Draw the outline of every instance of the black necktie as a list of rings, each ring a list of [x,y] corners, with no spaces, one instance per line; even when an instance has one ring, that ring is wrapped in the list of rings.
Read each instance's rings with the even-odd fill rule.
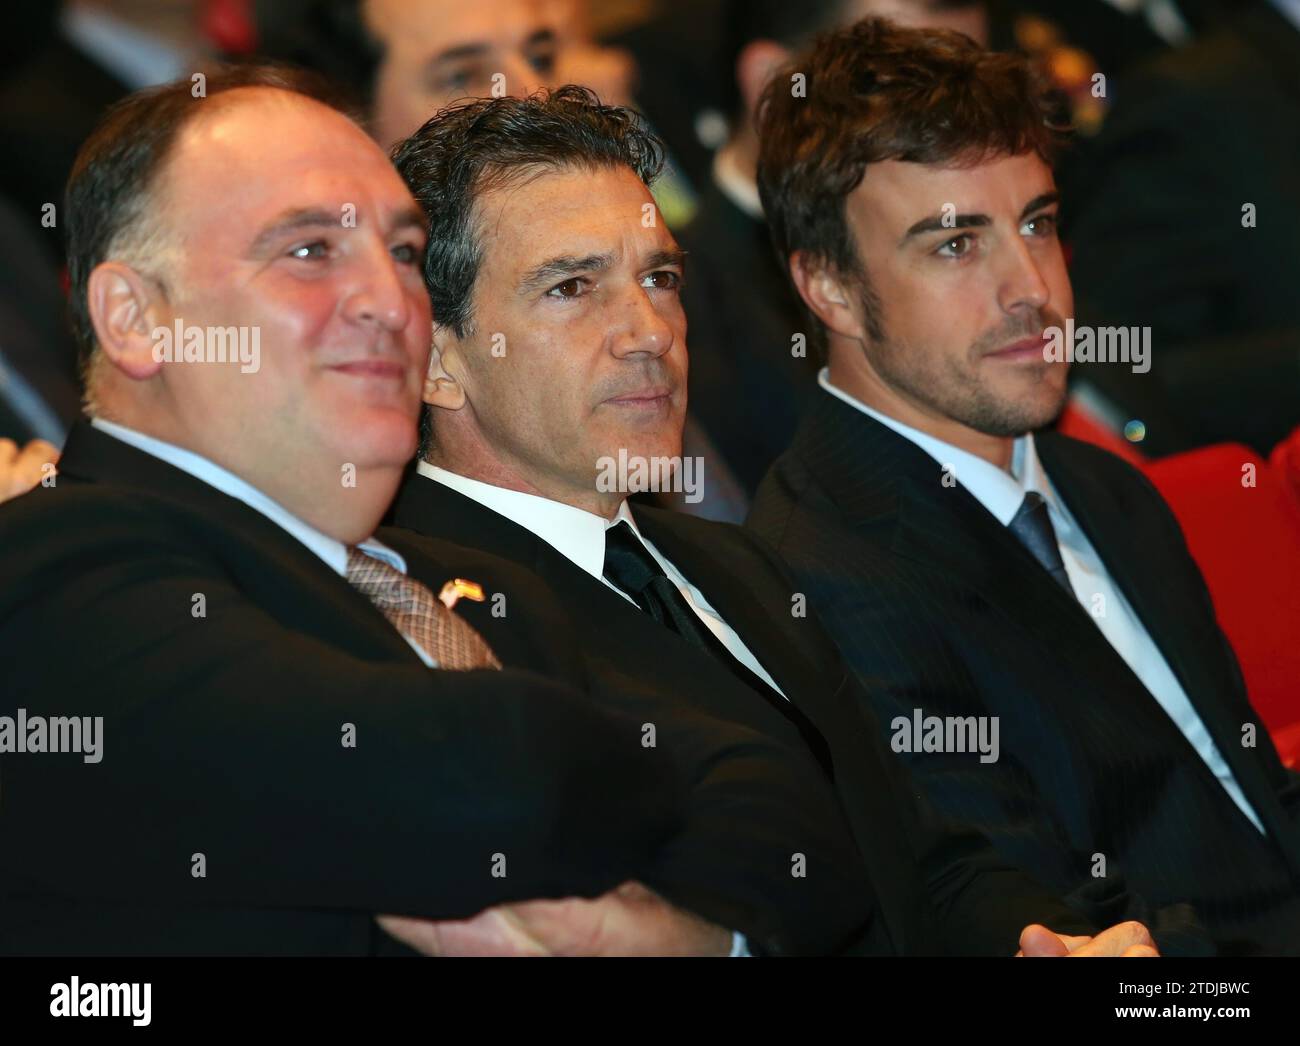
[[[1074,593],[1063,562],[1054,530],[1051,522],[1047,503],[1041,494],[1032,491],[1027,493],[1021,506],[1010,523],[1009,528],[1047,572],[1073,597]]]
[[[763,681],[736,659],[692,608],[676,585],[671,581],[626,521],[621,521],[607,530],[603,574],[611,583],[631,597],[642,610],[700,650],[704,650],[720,660],[750,685],[766,686]]]
[[[726,666],[743,682],[796,725],[808,746],[830,777],[834,778],[833,761],[825,738],[799,707],[784,697],[735,657],[699,617],[678,588],[668,577],[627,522],[621,521],[605,531],[606,543],[603,576],[616,587],[631,597],[643,611],[698,649],[705,651]]]

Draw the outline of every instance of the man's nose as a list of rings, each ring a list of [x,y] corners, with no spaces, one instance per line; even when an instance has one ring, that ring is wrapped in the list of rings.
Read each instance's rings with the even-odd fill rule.
[[[655,305],[649,293],[638,284],[629,292],[622,295],[614,306],[617,312],[612,328],[611,352],[619,358],[641,355],[656,358],[665,354],[672,348],[676,335],[672,326]]]
[[[537,70],[533,63],[522,54],[515,54],[505,63],[505,67],[502,71],[505,76],[505,92],[512,97],[527,97],[543,87],[554,86],[552,80]]]
[[[406,282],[399,271],[398,264],[386,247],[380,246],[367,251],[358,261],[356,285],[346,301],[345,314],[353,322],[394,332],[403,330],[410,321],[412,305]]]
[[[1005,253],[1000,273],[999,302],[1004,312],[1011,312],[1028,308],[1041,309],[1051,301],[1051,293],[1039,263],[1022,237],[1016,237],[1012,245]]]

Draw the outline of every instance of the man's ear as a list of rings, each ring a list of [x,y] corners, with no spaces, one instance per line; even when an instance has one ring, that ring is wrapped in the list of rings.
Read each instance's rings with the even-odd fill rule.
[[[829,331],[853,340],[864,341],[865,333],[854,305],[856,298],[853,286],[832,268],[802,251],[791,253],[789,264],[792,280],[800,296],[813,313]]]
[[[735,68],[736,82],[747,113],[752,121],[764,88],[780,66],[790,59],[791,51],[772,40],[760,39],[751,41],[745,45],[737,56]]]
[[[459,345],[459,340],[453,332],[435,322],[432,326],[431,349],[427,373],[423,387],[422,400],[427,405],[448,410],[459,410],[466,404],[466,395],[463,385],[447,368],[449,361],[456,370],[454,361]]]
[[[104,355],[119,370],[134,380],[147,380],[155,376],[163,366],[162,360],[155,358],[153,330],[166,318],[162,314],[165,304],[161,288],[127,264],[111,261],[102,263],[91,272],[87,285],[87,301],[89,314],[97,342]],[[172,328],[164,326],[170,339]]]

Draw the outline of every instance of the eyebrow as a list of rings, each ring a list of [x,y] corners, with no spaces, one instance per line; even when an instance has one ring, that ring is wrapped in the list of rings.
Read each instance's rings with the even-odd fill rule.
[[[562,281],[580,273],[606,271],[613,263],[613,255],[608,252],[583,256],[563,255],[550,258],[526,272],[519,283],[518,290],[521,295],[526,295],[550,283]],[[676,266],[685,270],[686,251],[676,248],[655,250],[647,256],[643,268],[648,269]]]
[[[666,248],[653,251],[646,260],[645,268],[654,269],[670,266],[675,266],[685,270],[688,252],[679,248]]]
[[[425,69],[431,72],[438,70],[441,66],[460,61],[481,58],[487,55],[494,45],[486,41],[478,41],[470,43],[453,46],[435,55],[426,62]],[[555,43],[556,35],[552,29],[546,28],[534,31],[524,42],[524,48],[536,46],[543,43]]]
[[[295,208],[281,213],[260,231],[251,244],[250,253],[257,254],[265,250],[275,241],[288,233],[303,229],[328,227],[341,225],[341,211],[334,213],[318,208]]]
[[[1038,196],[1031,200],[1021,212],[1020,219],[1022,220],[1033,213],[1060,202],[1060,194],[1056,191],[1049,191]]]
[[[915,236],[930,232],[945,231],[956,229],[987,226],[992,224],[992,219],[986,214],[959,214],[947,222],[939,215],[932,215],[917,222],[910,227],[899,242],[900,247]],[[1033,198],[1022,210],[1018,220],[1023,220],[1031,214],[1059,202],[1060,196],[1057,191],[1049,191]]]
[[[557,39],[557,35],[552,28],[543,28],[535,31],[525,40],[525,47],[532,47],[544,43],[555,43]]]
[[[424,213],[417,207],[406,207],[394,215],[390,224],[392,232],[414,228],[427,236],[427,227]]]
[[[562,255],[550,258],[531,269],[524,275],[519,284],[519,293],[526,294],[549,282],[562,280],[582,272],[603,271],[609,268],[613,260],[612,255],[607,253],[582,256]]]
[[[436,71],[440,66],[453,63],[457,61],[484,57],[489,52],[490,46],[486,43],[473,43],[451,47],[432,57],[426,64],[426,69],[430,71]]]
[[[275,242],[289,233],[307,229],[342,228],[342,209],[335,211],[320,208],[310,207],[291,209],[281,213],[258,233],[250,248],[250,253],[255,255],[264,252]],[[392,231],[415,229],[423,233],[427,230],[423,214],[417,207],[405,207],[394,215],[390,224]]]

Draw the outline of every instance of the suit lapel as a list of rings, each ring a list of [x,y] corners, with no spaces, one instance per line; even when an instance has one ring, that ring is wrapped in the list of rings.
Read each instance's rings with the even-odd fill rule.
[[[830,697],[841,682],[842,674],[826,671],[828,665],[808,659],[794,642],[785,622],[790,619],[792,593],[787,585],[778,584],[767,565],[746,554],[748,545],[708,539],[712,536],[686,532],[713,529],[712,523],[703,526],[659,510],[637,510],[636,519],[643,533],[707,599],[708,603],[736,633],[790,701],[811,713],[825,710]]]
[[[1109,645],[1085,610],[1052,579],[1008,529],[1000,524],[960,483],[946,484],[943,469],[929,454],[881,423],[830,395],[825,395],[800,442],[802,458],[853,527],[887,536],[894,553],[921,565],[965,590],[969,599],[985,605],[1028,634],[1028,638],[1067,662],[1072,677],[1102,683],[1108,693],[1122,694],[1141,684]]]
[[[73,479],[109,483],[170,503],[180,518],[190,517],[196,538],[219,550],[240,587],[264,608],[286,607],[283,623],[294,630],[318,636],[367,657],[404,659],[417,656],[402,637],[373,605],[296,538],[261,513],[178,468],[95,429],[81,421],[70,432],[59,467],[60,473]]]
[[[895,552],[941,574],[962,587],[971,599],[983,604],[1008,624],[1026,634],[1026,647],[1044,651],[1063,664],[1063,674],[1088,694],[1088,701],[1123,704],[1125,718],[1141,720],[1147,730],[1168,730],[1169,719],[1077,600],[1059,586],[1006,527],[1002,526],[964,487],[942,488],[937,484],[905,484],[894,542]]]

